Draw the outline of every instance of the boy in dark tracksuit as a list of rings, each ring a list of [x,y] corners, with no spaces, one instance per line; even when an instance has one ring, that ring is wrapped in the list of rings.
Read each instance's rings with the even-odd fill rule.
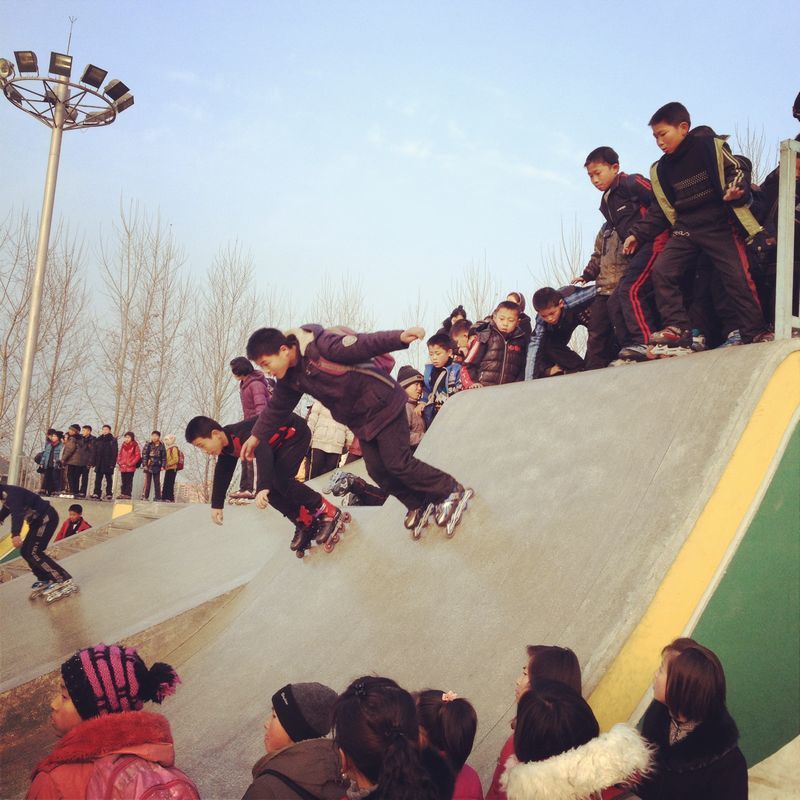
[[[21,556],[27,563],[37,579],[31,588],[38,589],[53,583],[62,584],[72,579],[70,574],[52,558],[47,555],[45,551],[58,525],[59,519],[57,511],[42,497],[21,487],[7,484],[0,484],[0,524],[11,515],[11,533],[13,545],[20,549]],[[24,541],[20,538],[24,521],[28,522],[29,529]]]
[[[525,380],[535,379],[580,371],[585,368],[585,360],[568,346],[575,328],[582,324],[588,328],[592,304],[596,295],[596,287],[577,288],[572,285],[556,290],[547,286],[538,290],[533,297],[533,304],[537,314],[527,354],[525,369]]]
[[[242,458],[251,458],[260,441],[268,440],[286,420],[305,392],[320,400],[330,411],[334,419],[350,428],[359,439],[368,473],[379,486],[397,497],[407,507],[406,528],[416,528],[430,504],[437,504],[436,521],[440,526],[448,523],[465,495],[465,489],[449,475],[415,458],[410,450],[410,434],[405,410],[407,395],[403,388],[371,359],[406,346],[425,335],[421,328],[357,335],[340,328],[327,329],[312,324],[284,333],[276,329],[262,328],[252,334],[247,344],[247,357],[277,377],[277,385],[270,404],[261,412],[251,437],[242,448]]]
[[[611,147],[598,147],[589,154],[584,165],[593,185],[603,192],[599,209],[606,221],[603,231],[602,248],[590,262],[581,277],[584,281],[598,279],[598,294],[592,307],[586,356],[587,370],[606,365],[597,352],[607,354],[604,339],[596,343],[597,331],[608,327],[607,318],[612,322],[619,349],[638,348],[644,350],[657,323],[657,314],[653,297],[651,274],[656,258],[668,240],[666,232],[659,234],[654,241],[645,243],[633,257],[628,259],[622,252],[622,244],[629,235],[632,225],[644,217],[653,200],[652,184],[640,175],[620,172],[618,154]],[[613,264],[618,258],[622,261],[615,273],[605,280],[600,267],[604,260]],[[630,358],[630,353],[620,353],[620,358]],[[602,307],[606,296],[607,308]]]
[[[651,169],[651,180],[657,203],[651,204],[645,218],[633,224],[625,244],[625,252],[632,254],[640,243],[649,241],[671,226],[671,236],[653,268],[653,282],[663,329],[651,334],[650,343],[688,351],[692,341],[690,318],[684,304],[680,284],[685,271],[693,266],[701,253],[709,255],[736,312],[743,343],[768,341],[773,338],[766,326],[750,271],[744,243],[738,226],[744,228],[749,239],[764,231],[746,205],[751,199],[745,160],[733,156],[723,138],[711,135],[698,135],[691,131],[688,111],[680,103],[669,103],[658,110],[649,121],[657,143],[665,154]]]
[[[284,516],[298,526],[290,547],[295,551],[308,542],[313,527],[316,534],[333,507],[318,492],[295,478],[311,440],[311,433],[306,421],[292,412],[283,424],[265,441],[254,450],[257,466],[256,505],[264,510],[269,503]],[[257,416],[224,427],[209,417],[199,416],[192,419],[186,427],[186,441],[216,459],[211,497],[212,521],[222,526],[225,498],[241,454],[242,443],[251,435]]]

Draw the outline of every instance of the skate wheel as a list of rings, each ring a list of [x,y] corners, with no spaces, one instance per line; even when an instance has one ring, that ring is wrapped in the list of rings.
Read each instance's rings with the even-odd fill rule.
[[[296,557],[300,559],[304,558],[305,554],[305,552],[303,549],[299,549],[295,551],[295,553]]]
[[[422,532],[422,530],[413,529],[410,533],[413,540],[417,541],[421,538]]]
[[[332,541],[334,545],[340,541],[340,534],[336,531],[331,538],[331,542]]]
[[[335,545],[335,541],[338,541],[338,536],[337,538],[327,541],[323,544],[323,548],[326,553],[331,553],[333,550]]]
[[[352,519],[351,514],[348,512],[343,512],[342,517],[343,523],[346,524],[350,523]]]

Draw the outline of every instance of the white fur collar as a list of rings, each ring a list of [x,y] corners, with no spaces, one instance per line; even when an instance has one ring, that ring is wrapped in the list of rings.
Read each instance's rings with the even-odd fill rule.
[[[513,755],[507,762],[500,784],[510,800],[583,800],[604,789],[648,772],[651,758],[647,745],[637,731],[628,725],[617,724],[607,733],[603,734],[584,745],[540,762],[520,763]]]
[[[315,338],[313,332],[298,327],[290,329],[284,332],[286,336],[293,335],[297,338],[299,351],[301,355],[304,355],[307,347]]]

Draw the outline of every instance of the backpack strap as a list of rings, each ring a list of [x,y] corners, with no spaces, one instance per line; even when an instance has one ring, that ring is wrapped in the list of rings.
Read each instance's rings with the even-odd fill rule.
[[[395,387],[396,383],[389,375],[384,373],[372,364],[347,365],[332,361],[319,355],[317,358],[305,357],[307,362],[322,372],[326,374],[337,376],[342,376],[349,372],[355,372],[375,378],[391,388]]]
[[[268,769],[261,772],[262,775],[266,774],[271,775],[278,779],[287,786],[303,800],[320,800],[317,796],[311,793],[302,787],[287,776],[275,770]]]

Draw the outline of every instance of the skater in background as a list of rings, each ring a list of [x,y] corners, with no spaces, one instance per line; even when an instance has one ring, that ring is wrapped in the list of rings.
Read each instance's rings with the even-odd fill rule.
[[[345,797],[348,786],[342,777],[338,753],[329,735],[332,722],[333,709],[337,699],[337,692],[319,683],[292,683],[283,687],[273,694],[271,712],[265,724],[264,746],[266,753],[252,768],[253,781],[243,796],[243,800],[292,799],[306,797],[305,792],[320,800],[340,800]]]
[[[86,498],[88,493],[89,473],[95,462],[95,454],[94,450],[96,438],[93,435],[91,425],[83,425],[80,437],[77,441],[78,445],[78,456],[77,463],[79,467],[79,474],[78,472],[79,484],[78,491],[76,496],[80,498]]]
[[[54,540],[56,542],[77,534],[93,527],[83,518],[83,507],[79,504],[73,504],[69,506],[67,519],[62,524]]]
[[[417,715],[419,724],[420,746],[433,748],[446,758],[456,778],[453,800],[484,800],[481,783],[477,772],[466,763],[472,749],[477,728],[477,715],[474,708],[467,700],[460,698],[454,693],[440,690],[426,689],[414,695],[417,708]]]
[[[423,414],[426,406],[422,403],[422,397],[424,385],[424,379],[421,373],[409,365],[405,365],[398,370],[397,381],[407,394],[406,411],[410,432],[410,443],[412,452],[415,451],[426,430]]]
[[[62,464],[66,468],[67,478],[66,495],[74,499],[79,495],[80,473],[81,469],[80,465],[79,442],[81,429],[78,424],[71,424],[66,433],[61,455]]]
[[[552,645],[529,645],[526,649],[526,657],[520,674],[515,683],[515,699],[518,704],[523,694],[538,681],[554,681],[562,683],[578,694],[582,693],[582,680],[581,669],[576,654],[569,648]],[[501,785],[501,779],[508,759],[514,755],[514,736],[513,731],[502,748],[498,758],[490,787],[486,795],[486,800],[505,800],[506,795]],[[517,724],[515,719],[511,724],[512,729]]]
[[[95,478],[92,499],[100,500],[102,496],[102,484],[105,479],[105,500],[113,500],[113,477],[118,455],[118,446],[117,439],[112,433],[110,425],[103,425],[101,435],[94,441],[94,456]]]
[[[43,497],[22,487],[8,484],[0,484],[0,525],[10,515],[12,544],[17,548],[36,578],[31,588],[36,592],[51,587],[67,590],[73,586],[72,576],[51,557],[47,555],[46,550],[58,526],[59,518],[57,511]],[[28,523],[28,531],[23,542],[21,534],[24,521]]]
[[[144,474],[144,486],[141,500],[149,500],[151,484],[154,490],[154,501],[161,501],[161,472],[166,460],[166,449],[161,439],[160,431],[154,430],[151,435],[151,440],[145,444],[142,450],[141,457]]]
[[[566,800],[585,800],[592,797],[607,800],[620,795],[620,788],[628,788],[650,769],[651,756],[646,743],[634,728],[625,724],[617,724],[607,733],[599,736],[599,725],[590,707],[578,692],[560,682],[539,681],[521,697],[518,705],[514,738],[515,757],[510,758],[500,782],[509,800],[546,800],[557,797]]]
[[[305,550],[313,539],[324,545],[336,529],[339,521],[339,511],[312,488],[295,478],[310,443],[311,435],[306,422],[296,414],[291,414],[287,420],[269,439],[256,447],[255,454],[257,473],[256,505],[263,511],[269,504],[297,526],[289,548],[297,552]],[[186,441],[209,455],[217,458],[214,472],[211,503],[211,519],[216,524],[223,525],[225,497],[241,454],[242,444],[251,433],[255,422],[254,418],[225,426],[208,417],[198,416],[189,421],[185,432]]]
[[[172,434],[168,434],[164,439],[166,450],[166,454],[164,476],[164,483],[162,491],[162,501],[175,503],[175,484],[177,473],[183,466],[183,454],[176,444],[176,437]]]
[[[689,638],[678,638],[662,650],[662,661],[653,681],[653,701],[645,713],[641,726],[642,733],[656,748],[654,772],[636,791],[643,800],[665,800],[679,797],[685,800],[742,800],[748,797],[747,763],[738,745],[738,729],[726,706],[726,685],[724,671],[719,659],[712,651]]]
[[[161,703],[174,692],[181,679],[170,665],[159,662],[148,668],[134,649],[121,646],[100,644],[77,652],[61,665],[59,690],[51,704],[50,723],[60,738],[54,750],[36,765],[26,800],[54,800],[58,798],[123,798],[168,797],[172,800],[200,800],[196,786],[175,764],[174,745],[168,721],[161,715],[142,710],[145,702]]]
[[[353,434],[347,427],[334,420],[329,410],[320,401],[316,401],[312,404],[307,421],[312,436],[308,461],[307,481],[336,469],[343,453],[348,450]]]
[[[339,750],[342,774],[352,782],[348,795],[363,798],[414,798],[418,800],[439,800],[453,796],[454,776],[440,757],[429,749],[422,750],[419,745],[419,731],[414,701],[410,694],[388,677],[365,676],[354,680],[339,697],[334,710],[334,742]]]
[[[305,392],[326,404],[334,419],[350,428],[359,439],[368,473],[381,488],[396,496],[407,508],[405,527],[416,529],[436,509],[436,522],[442,526],[458,519],[472,493],[446,473],[415,458],[410,449],[410,435],[405,409],[407,397],[402,387],[371,359],[404,347],[425,336],[422,328],[355,335],[339,329],[326,329],[318,325],[307,325],[285,334],[275,328],[262,328],[252,334],[247,345],[247,356],[277,377],[277,386],[270,405],[261,413],[251,436],[242,448],[242,458],[251,458],[260,441],[269,439],[285,421]]]
[[[250,361],[242,356],[232,359],[229,365],[235,380],[239,381],[240,398],[244,419],[256,418],[267,404],[274,390],[274,381],[270,381],[260,370],[255,369]],[[253,499],[255,495],[254,491],[255,483],[253,462],[243,460],[241,468],[239,491],[231,496],[246,499]]]
[[[128,431],[124,435],[117,459],[121,477],[121,490],[118,499],[130,500],[132,496],[132,488],[135,471],[141,465],[142,461],[140,448],[133,431]]]

